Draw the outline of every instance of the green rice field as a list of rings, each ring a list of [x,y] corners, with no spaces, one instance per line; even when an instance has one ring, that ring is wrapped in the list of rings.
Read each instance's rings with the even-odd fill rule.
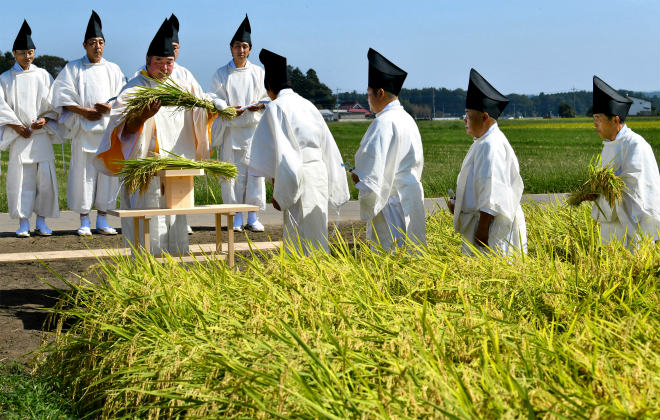
[[[592,157],[600,151],[602,142],[597,135],[590,118],[574,118],[576,119],[501,120],[500,125],[516,152],[520,165],[526,193],[568,192],[578,186]],[[445,196],[448,188],[453,188],[463,159],[472,140],[465,132],[462,121],[419,121],[419,126],[424,146],[425,164],[422,180],[427,197]],[[369,122],[336,122],[329,125],[344,159],[352,163],[360,141],[367,129]],[[657,158],[660,151],[660,120],[656,117],[630,117],[627,122],[630,127],[644,137],[652,146]],[[196,182],[196,200],[198,204],[218,202],[221,198],[218,186],[198,178]],[[63,166],[61,145],[55,145],[55,150],[61,209],[66,209],[66,173]],[[5,178],[8,152],[2,152],[0,186],[0,212],[7,212]],[[69,143],[64,148],[64,158],[68,168],[69,152]],[[352,199],[357,199],[357,191],[350,181]],[[268,200],[272,193],[268,187]]]

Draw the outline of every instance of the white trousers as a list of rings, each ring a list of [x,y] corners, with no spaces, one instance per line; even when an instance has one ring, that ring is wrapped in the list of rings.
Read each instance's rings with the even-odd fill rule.
[[[388,199],[387,203],[377,215],[367,223],[366,235],[368,240],[375,243],[380,243],[384,250],[390,250],[394,245],[399,246],[403,245],[406,234],[406,227],[404,213],[399,197],[395,195]]]
[[[189,242],[187,230],[187,219],[185,215],[177,216],[159,216],[151,218],[149,223],[150,237],[150,249],[152,254],[159,255],[165,252],[173,255],[180,254],[187,254],[189,250]],[[123,185],[121,189],[121,201],[120,208],[125,209],[136,209],[159,208],[161,199],[160,186],[160,177],[153,177],[147,191],[141,195],[139,191],[129,195]],[[121,222],[123,240],[126,246],[133,246],[134,230],[132,218],[122,218]],[[140,237],[142,237],[143,225],[140,221]],[[144,242],[139,244],[144,247]]]
[[[223,203],[228,204],[249,204],[258,206],[261,210],[265,209],[266,194],[264,177],[252,176],[243,162],[246,151],[234,149],[233,152],[233,162],[239,171],[235,179],[227,181],[221,181]]]
[[[58,189],[54,161],[52,160],[35,163],[21,163],[19,158],[9,159],[6,184],[8,206],[10,218],[29,218],[33,212],[39,216],[48,217],[59,217]]]
[[[86,152],[80,147],[75,147],[72,141],[71,159],[68,176],[67,189],[67,200],[69,208],[73,211],[82,214],[88,214],[93,207],[102,212],[116,208],[116,201],[118,189],[118,178],[106,175],[99,172],[94,165],[95,153]]]

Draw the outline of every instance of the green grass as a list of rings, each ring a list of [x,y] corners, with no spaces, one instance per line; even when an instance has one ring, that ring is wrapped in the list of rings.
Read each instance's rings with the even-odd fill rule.
[[[10,364],[0,364],[0,418],[4,420],[13,420],[34,419],[53,420],[78,418],[73,413],[72,404],[66,400],[53,384],[57,382],[38,375],[31,375],[24,366],[17,363]]]
[[[240,271],[231,271],[222,262],[179,265],[174,260],[161,265],[151,258],[119,258],[100,267],[100,285],[77,285],[58,312],[67,318],[68,329],[60,332],[39,372],[58,376],[78,410],[93,418],[413,419],[656,419],[660,417],[660,288],[660,248],[646,241],[634,255],[617,245],[600,247],[598,228],[591,218],[589,205],[576,208],[525,206],[529,235],[529,254],[522,259],[464,258],[448,212],[439,212],[427,220],[428,248],[419,255],[374,252],[360,244],[352,248],[342,241],[334,242],[333,256],[248,258]]]
[[[595,132],[591,119],[585,118],[570,119],[536,120],[501,120],[500,126],[512,145],[518,158],[525,187],[525,193],[569,192],[577,188],[585,177],[590,160],[602,150],[602,141]],[[427,197],[445,196],[449,187],[455,189],[455,183],[462,162],[472,140],[465,132],[462,121],[419,121],[419,126],[423,141],[425,164],[422,180]],[[344,159],[352,163],[360,141],[367,129],[369,122],[352,122],[348,123],[330,123],[330,127]],[[656,117],[630,117],[627,122],[630,127],[644,137],[651,144],[657,159],[660,153],[660,120]],[[66,209],[66,174],[63,169],[60,146],[55,146],[57,173],[59,185],[60,209]],[[206,183],[199,178],[196,182],[196,203],[204,204],[213,202],[211,195],[206,193]],[[4,174],[0,180],[0,211],[7,212],[5,178]],[[6,161],[8,153],[4,152],[2,156],[2,173],[6,174]],[[349,180],[352,200],[357,198],[357,191]],[[64,148],[68,168],[69,155],[69,143]],[[220,200],[219,188],[214,186],[214,194]],[[272,195],[269,187],[267,196],[269,201]]]

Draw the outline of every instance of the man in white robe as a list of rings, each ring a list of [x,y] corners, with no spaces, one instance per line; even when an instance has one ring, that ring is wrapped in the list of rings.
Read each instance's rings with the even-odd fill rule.
[[[463,162],[457,181],[457,188],[455,200],[450,200],[449,207],[454,215],[455,231],[463,235],[463,254],[473,255],[475,249],[484,253],[492,252],[504,256],[513,255],[527,250],[525,217],[520,204],[524,187],[519,171],[517,158],[506,137],[497,125],[497,119],[508,103],[508,99],[500,93],[475,70],[471,69],[466,101],[466,115],[464,120],[467,132],[474,140]]]
[[[166,19],[151,43],[148,50],[146,70],[126,84],[117,99],[111,111],[110,121],[97,153],[97,166],[106,173],[116,175],[121,169],[121,160],[145,158],[151,152],[156,152],[166,156],[168,151],[190,159],[209,159],[211,125],[217,114],[208,115],[207,111],[199,108],[191,111],[180,111],[173,107],[162,107],[158,100],[142,114],[126,121],[122,114],[132,93],[141,86],[153,87],[155,83],[148,78],[164,80],[173,73],[174,53],[171,40],[172,34],[171,23]],[[166,252],[173,254],[184,254],[188,252],[188,241],[186,216],[160,216],[150,219],[151,242],[149,245],[152,253],[157,255]],[[154,177],[144,195],[137,192],[129,195],[124,186],[121,190],[121,209],[159,207],[161,197],[159,177]],[[122,219],[122,234],[126,243],[130,245],[133,238],[133,224],[131,220]],[[183,80],[172,79],[186,89],[192,89],[191,85],[185,85]]]
[[[376,117],[365,134],[355,155],[355,167],[352,171],[352,178],[359,191],[361,219],[367,222],[367,238],[375,244],[378,243],[386,250],[403,245],[407,238],[412,244],[426,245],[425,226],[424,193],[421,178],[424,162],[421,138],[417,125],[410,115],[405,111],[397,97],[408,74],[371,48],[368,53],[369,67],[368,99],[371,111],[376,113]]]
[[[595,128],[600,137],[604,139],[601,157],[601,166],[610,166],[626,185],[622,201],[612,208],[604,197],[592,196],[586,198],[598,201],[593,205],[592,217],[600,223],[601,242],[605,244],[617,241],[630,249],[635,249],[644,237],[648,237],[657,242],[660,228],[660,176],[656,159],[652,149],[645,139],[630,129],[625,122],[632,100],[622,95],[595,75],[593,81],[593,116]]]
[[[102,58],[105,44],[100,17],[93,11],[89,20],[83,44],[87,54],[80,59],[69,62],[59,74],[52,86],[52,104],[60,114],[60,124],[65,126],[71,139],[71,159],[69,167],[67,190],[68,208],[80,214],[80,226],[77,232],[80,236],[92,236],[89,214],[93,206],[97,209],[96,229],[99,234],[116,235],[116,230],[108,224],[105,218],[107,210],[116,208],[116,198],[118,190],[117,177],[109,176],[98,172],[94,164],[95,155],[110,118],[111,103],[110,99],[118,95],[124,83],[124,77],[119,66]]]
[[[341,166],[341,155],[323,117],[315,106],[292,90],[288,81],[286,59],[262,48],[259,57],[265,68],[265,83],[268,95],[272,100],[265,111],[246,154],[245,163],[250,170],[273,181],[273,204],[276,209],[283,211],[283,241],[288,252],[309,253],[315,248],[329,252],[328,239],[328,208],[337,209],[350,198],[345,173]]]
[[[0,150],[9,150],[9,158],[7,174],[7,198],[10,217],[19,220],[19,227],[15,234],[19,237],[29,237],[30,224],[29,219],[33,211],[37,215],[34,233],[43,236],[50,236],[53,232],[46,224],[45,217],[59,217],[58,191],[54,160],[52,129],[47,124],[52,120],[57,120],[57,114],[50,102],[50,90],[53,79],[47,71],[32,64],[34,59],[35,49],[29,26],[25,20],[11,49],[16,61],[13,67],[0,75],[0,91],[6,106],[1,107],[2,137],[0,144]]]
[[[222,107],[232,106],[237,109],[237,117],[231,120],[216,120],[213,132],[213,145],[219,145],[221,151],[219,160],[234,163],[239,171],[237,177],[228,181],[222,181],[222,191],[223,203],[228,204],[242,203],[255,205],[264,211],[266,202],[265,179],[248,172],[247,167],[242,163],[257,126],[262,116],[268,96],[264,87],[264,69],[247,60],[252,48],[250,23],[247,14],[230,43],[230,50],[233,58],[228,64],[219,68],[214,75],[211,85],[211,95],[222,104]],[[257,212],[248,212],[245,229],[257,232],[264,232],[264,227],[258,219]],[[243,231],[243,213],[237,213],[234,219],[234,231]]]

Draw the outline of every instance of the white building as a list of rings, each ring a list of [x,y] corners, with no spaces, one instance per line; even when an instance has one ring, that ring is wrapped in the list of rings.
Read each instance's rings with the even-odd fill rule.
[[[651,102],[646,100],[633,97],[629,97],[633,102],[629,111],[628,115],[651,115]]]

